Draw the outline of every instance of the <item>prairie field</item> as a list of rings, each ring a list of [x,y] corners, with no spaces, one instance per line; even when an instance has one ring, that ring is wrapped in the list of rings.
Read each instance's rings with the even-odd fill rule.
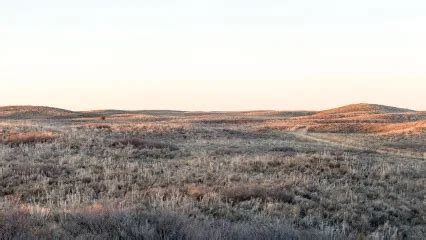
[[[53,108],[24,106],[0,107],[0,239],[426,239],[426,208],[425,204],[426,184],[426,112],[369,104],[357,104],[320,112],[308,111],[195,112],[171,111],[136,111],[104,110],[85,112],[76,112]]]

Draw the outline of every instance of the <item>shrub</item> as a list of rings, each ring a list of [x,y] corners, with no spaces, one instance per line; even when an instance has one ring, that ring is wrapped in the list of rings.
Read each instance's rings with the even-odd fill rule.
[[[211,191],[209,189],[203,186],[201,186],[191,185],[186,188],[186,194],[197,200],[202,200],[206,194],[207,194]]]
[[[279,187],[260,186],[254,185],[241,185],[239,186],[233,187],[223,190],[222,194],[226,201],[230,201],[236,203],[249,200],[258,198],[264,201],[277,201],[289,203],[293,202],[294,196],[290,193],[284,189]]]
[[[270,150],[273,152],[279,152],[283,153],[288,156],[294,156],[298,153],[297,152],[294,148],[288,147],[282,146],[284,147],[275,147]]]
[[[152,141],[146,140],[139,138],[128,138],[116,141],[112,144],[113,147],[126,146],[130,145],[134,147],[134,148],[143,149],[168,149],[172,151],[176,151],[180,149],[177,146],[170,144]]]
[[[44,219],[38,218],[22,211],[12,211],[6,215],[7,224],[0,226],[0,239],[189,239],[252,239],[328,239],[333,238],[340,239],[338,233],[329,234],[316,231],[300,231],[296,230],[284,222],[272,222],[259,220],[252,222],[233,222],[225,220],[191,218],[184,214],[180,214],[169,211],[158,211],[124,210],[118,211],[104,210],[97,212],[72,212],[65,214],[59,213]]]

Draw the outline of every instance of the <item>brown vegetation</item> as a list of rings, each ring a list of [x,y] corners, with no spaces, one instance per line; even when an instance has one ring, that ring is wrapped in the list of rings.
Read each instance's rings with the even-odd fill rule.
[[[292,203],[294,196],[288,191],[284,188],[277,186],[246,185],[244,184],[239,186],[235,186],[228,188],[223,191],[223,196],[226,201],[230,201],[234,203],[242,202],[254,199],[259,199],[266,202],[273,202],[275,201],[288,203]]]
[[[426,116],[425,112],[415,112],[411,110],[370,104],[356,104],[339,108],[323,111],[312,115],[281,120],[273,120],[260,124],[259,128],[263,129],[292,130],[298,130],[303,129],[309,132],[328,133],[373,133],[388,134],[397,132],[402,133],[408,133],[417,134],[425,131]]]
[[[135,148],[142,149],[146,148],[151,149],[168,149],[172,151],[180,150],[174,145],[158,142],[145,140],[140,138],[126,138],[124,139],[113,142],[111,146],[115,147],[120,146],[127,146],[129,145],[134,147]]]
[[[49,118],[62,118],[60,117],[68,118],[77,115],[77,113],[70,111],[62,109],[48,107],[30,106],[8,106],[6,107],[0,107],[0,118],[9,119],[26,119]]]
[[[268,239],[425,239],[426,230],[424,197],[426,193],[425,163],[426,151],[423,113],[413,112],[401,113],[394,109],[382,108],[367,114],[364,106],[355,113],[345,112],[349,117],[322,117],[316,114],[292,117],[283,112],[221,113],[196,113],[161,111],[149,111],[133,112],[125,117],[126,112],[113,110],[87,113],[84,118],[34,119],[7,118],[0,121],[0,239]],[[101,122],[99,113],[108,117]]]
[[[17,132],[13,131],[11,132],[7,132],[0,134],[1,143],[12,145],[28,144],[41,143],[49,142],[53,141],[58,137],[56,133],[45,131],[39,131],[21,132]]]

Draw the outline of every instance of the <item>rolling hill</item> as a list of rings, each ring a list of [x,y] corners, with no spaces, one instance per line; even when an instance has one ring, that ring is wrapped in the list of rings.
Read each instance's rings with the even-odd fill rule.
[[[374,104],[361,103],[359,104],[353,104],[340,107],[319,112],[317,115],[322,115],[320,116],[329,115],[336,115],[334,114],[341,115],[348,114],[352,115],[356,114],[358,115],[373,114],[381,114],[398,113],[415,112],[415,111],[408,109],[394,107],[382,105]]]
[[[362,104],[354,104],[318,112],[310,112],[304,111],[296,112],[274,111],[225,112],[202,112],[164,111],[145,111],[103,110],[87,111],[81,112],[49,107],[37,106],[12,106],[0,107],[0,119],[62,119],[85,118],[97,118],[101,116],[106,116],[112,121],[127,119],[132,119],[136,122],[153,121],[161,120],[160,116],[164,116],[173,118],[179,116],[180,120],[195,123],[199,122],[204,123],[216,124],[229,123],[240,124],[257,123],[260,128],[267,129],[273,129],[290,131],[303,129],[309,132],[340,133],[363,133],[386,134],[417,134],[426,132],[426,112],[417,112],[412,110],[381,105],[361,103]]]
[[[39,106],[5,106],[0,108],[0,118],[5,119],[29,119],[52,118],[67,118],[74,117],[80,115],[80,113],[67,110],[63,109],[49,107]]]
[[[388,134],[394,134],[409,133],[413,134],[424,133],[426,129],[426,112],[418,112],[408,109],[399,108],[388,106],[373,104],[363,104],[354,104],[328,110],[322,111],[312,115],[291,118],[285,121],[281,120],[271,121],[264,126],[267,128],[289,130],[303,129],[309,132],[350,133],[365,133]]]

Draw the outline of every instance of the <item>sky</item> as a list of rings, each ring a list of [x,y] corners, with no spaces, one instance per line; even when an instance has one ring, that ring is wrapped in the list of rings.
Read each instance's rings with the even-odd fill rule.
[[[272,109],[277,110],[316,110],[363,102],[391,105],[426,111],[426,1],[422,0],[176,0],[72,0],[0,0],[0,105],[41,105],[65,108],[73,110],[114,109],[236,110]]]

